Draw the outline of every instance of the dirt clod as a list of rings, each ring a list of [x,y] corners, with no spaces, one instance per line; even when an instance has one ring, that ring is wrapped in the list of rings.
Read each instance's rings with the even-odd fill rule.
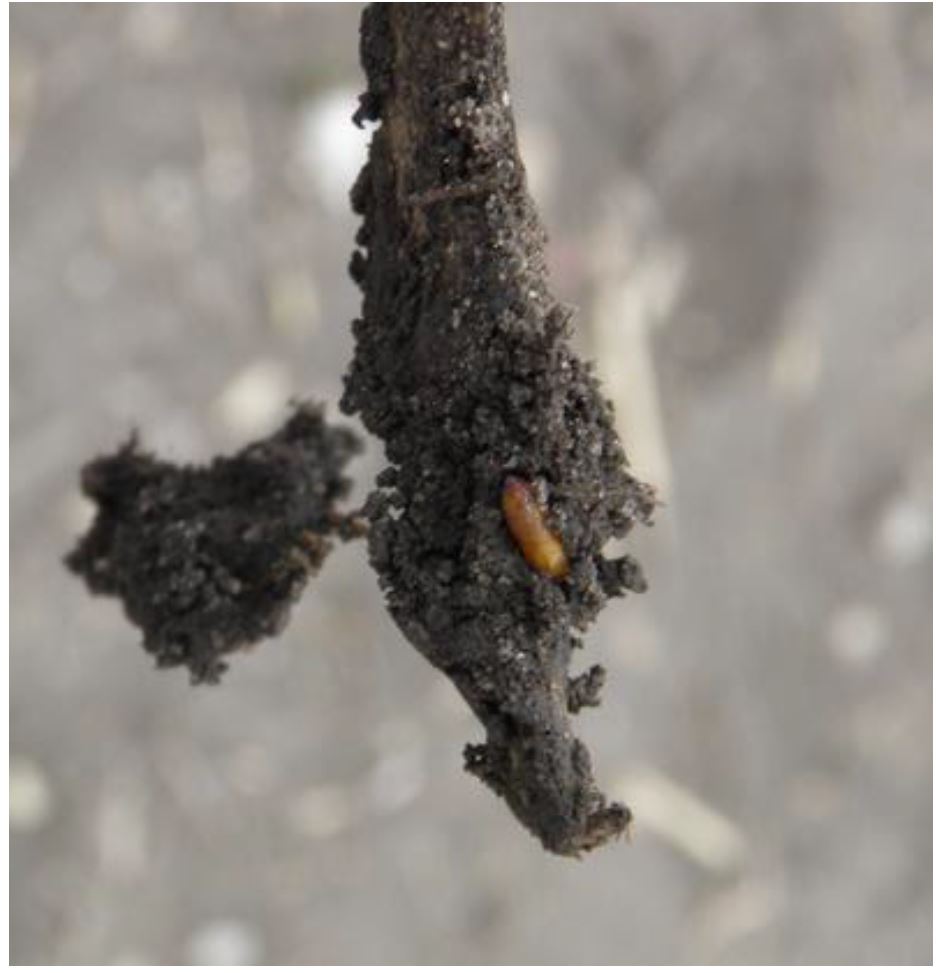
[[[332,535],[349,537],[361,534],[360,518],[344,518],[334,507],[351,486],[341,471],[361,444],[351,431],[327,425],[319,408],[302,404],[278,432],[248,446],[233,457],[218,457],[207,467],[175,466],[142,451],[135,436],[114,454],[91,461],[82,472],[82,490],[99,507],[94,524],[65,562],[86,581],[92,592],[119,596],[131,621],[142,629],[145,649],[155,657],[158,667],[187,666],[193,682],[216,682],[227,667],[221,657],[281,631],[288,620],[290,608],[330,551]]]

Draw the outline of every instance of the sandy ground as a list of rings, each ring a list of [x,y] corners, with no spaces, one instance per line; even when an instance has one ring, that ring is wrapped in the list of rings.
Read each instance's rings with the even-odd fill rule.
[[[636,811],[634,837],[577,863],[546,857],[497,800],[460,770],[462,744],[481,736],[465,706],[392,627],[359,545],[336,552],[281,638],[236,661],[221,688],[190,688],[183,672],[155,673],[115,602],[91,599],[59,562],[91,514],[76,490],[79,465],[138,427],[146,443],[176,459],[203,459],[273,427],[291,395],[338,401],[358,296],[344,272],[355,226],[344,200],[363,147],[346,120],[358,88],[355,5],[49,5],[12,7],[12,765],[12,960],[17,963],[344,963],[931,962],[932,193],[931,12],[927,5],[764,6],[522,5],[507,14],[515,103],[533,188],[550,229],[556,293],[578,305],[580,350],[599,360],[637,471],[660,484],[667,503],[655,528],[634,539],[652,590],[609,608],[588,639],[587,660],[609,667],[604,707],[579,719],[602,782]],[[355,467],[361,496],[382,459],[374,443]]]

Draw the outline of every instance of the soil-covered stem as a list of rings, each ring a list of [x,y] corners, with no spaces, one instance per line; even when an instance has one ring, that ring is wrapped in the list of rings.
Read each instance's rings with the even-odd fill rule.
[[[487,729],[486,743],[466,747],[466,767],[504,797],[516,815],[553,852],[575,855],[623,832],[631,817],[626,807],[606,801],[593,781],[589,754],[571,732],[568,713],[596,703],[604,672],[598,666],[571,680],[568,671],[578,636],[610,596],[646,587],[632,558],[604,559],[601,548],[652,513],[653,492],[629,475],[609,410],[588,367],[573,355],[567,343],[570,313],[550,295],[544,256],[545,236],[525,186],[509,98],[502,10],[499,4],[372,4],[362,15],[361,55],[368,82],[356,120],[380,120],[351,202],[364,219],[350,270],[365,294],[361,319],[353,325],[357,342],[342,404],[384,440],[389,463],[369,501],[369,551],[392,613],[403,632],[431,663],[447,673]],[[526,562],[505,527],[499,501],[508,476],[530,485],[569,557],[570,571],[560,579],[545,577]]]

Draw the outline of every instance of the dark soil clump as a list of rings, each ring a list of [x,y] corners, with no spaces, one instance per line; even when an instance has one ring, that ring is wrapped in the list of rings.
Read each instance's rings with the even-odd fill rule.
[[[288,620],[290,609],[331,548],[331,535],[356,533],[357,521],[337,514],[334,504],[347,494],[350,484],[341,471],[361,445],[351,431],[327,425],[319,408],[302,405],[278,432],[206,467],[175,466],[141,451],[135,437],[116,453],[90,462],[82,473],[83,492],[99,506],[95,524],[65,561],[95,593],[119,596],[131,621],[143,630],[144,646],[161,668],[182,665],[189,668],[193,682],[216,682],[227,666],[221,657],[280,631]]]
[[[350,271],[364,293],[362,318],[355,322],[356,350],[341,405],[384,441],[389,462],[368,502],[370,555],[394,618],[407,637],[431,663],[449,675],[486,728],[487,742],[466,748],[466,767],[506,799],[516,815],[553,852],[575,855],[623,832],[631,818],[628,808],[607,802],[593,781],[588,751],[570,730],[568,712],[596,703],[604,672],[597,666],[572,679],[568,674],[578,637],[611,596],[646,588],[643,576],[632,558],[605,560],[601,549],[653,513],[654,493],[629,474],[611,414],[589,367],[568,348],[570,313],[550,295],[544,257],[545,236],[526,190],[509,103],[501,8],[491,4],[373,4],[363,14],[361,50],[369,85],[356,119],[381,121],[353,194],[353,206],[364,217]],[[505,527],[499,500],[508,474],[537,488],[551,529],[562,539],[571,567],[562,581],[542,576],[526,562]]]

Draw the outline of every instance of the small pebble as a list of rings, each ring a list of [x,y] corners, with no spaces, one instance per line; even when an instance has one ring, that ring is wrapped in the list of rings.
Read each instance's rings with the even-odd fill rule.
[[[50,818],[53,806],[52,794],[47,777],[40,765],[28,758],[20,756],[13,756],[10,765],[9,791],[10,825],[13,830],[24,832],[33,832],[39,830]]]
[[[309,788],[302,792],[289,808],[288,816],[291,826],[298,834],[315,839],[325,839],[333,837],[346,830],[351,824],[351,803],[346,793],[342,788],[332,785],[323,785]]]
[[[261,943],[257,931],[241,920],[230,918],[222,918],[207,922],[194,931],[185,948],[185,954],[188,965],[214,965],[237,966],[256,965],[261,957]]]
[[[699,866],[712,873],[730,873],[736,871],[747,857],[748,845],[745,836],[734,822],[682,785],[653,768],[645,768],[620,776],[610,795],[627,803],[634,812],[634,831],[646,830],[654,834]]]
[[[781,400],[792,403],[804,401],[815,392],[822,374],[822,347],[818,330],[810,327],[797,327],[782,335],[770,362],[771,372],[770,376],[772,389]]]
[[[876,546],[883,558],[897,565],[908,566],[925,556],[932,549],[932,521],[930,511],[907,497],[897,497],[887,506],[880,517],[876,533]]]
[[[258,435],[267,432],[281,417],[290,397],[291,379],[289,369],[281,362],[271,359],[259,359],[248,366],[230,380],[216,401],[214,411],[225,431],[236,439]]]
[[[290,336],[314,333],[319,328],[321,312],[321,302],[318,288],[311,274],[304,270],[282,270],[274,273],[267,279],[266,288],[269,320],[274,330]]]
[[[888,625],[882,613],[872,605],[864,603],[854,603],[840,607],[827,619],[826,640],[832,654],[843,664],[854,667],[864,667],[872,663],[886,647]]]

